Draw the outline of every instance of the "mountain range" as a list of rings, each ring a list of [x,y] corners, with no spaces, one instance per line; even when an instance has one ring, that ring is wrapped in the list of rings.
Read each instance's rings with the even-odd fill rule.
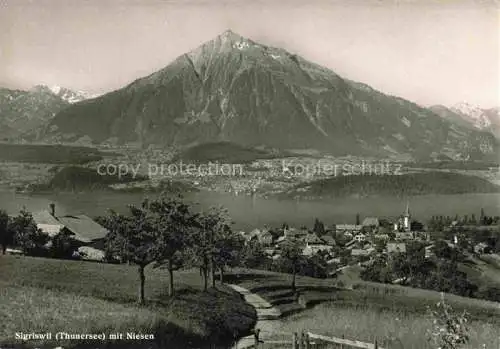
[[[75,103],[80,102],[87,99],[95,98],[99,95],[95,94],[91,94],[83,91],[74,91],[67,88],[55,85],[56,86],[53,86],[49,87],[52,92],[67,102],[71,104]]]
[[[53,93],[48,87],[40,85],[26,91],[0,88],[0,139],[10,138],[14,138],[27,131],[35,129],[43,125],[55,116],[55,114],[70,105],[61,98]]]
[[[466,102],[462,102],[450,107],[446,107],[442,105],[435,105],[430,107],[430,109],[442,117],[456,123],[458,123],[464,126],[487,131],[493,133],[496,137],[500,139],[500,107],[486,109],[470,104]]]
[[[153,145],[185,147],[216,142],[231,142],[244,146],[263,146],[286,150],[315,150],[336,155],[391,156],[413,159],[427,159],[443,155],[455,158],[483,158],[497,154],[498,140],[489,132],[443,116],[432,110],[398,97],[387,95],[361,83],[348,80],[330,70],[283,49],[264,45],[230,31],[226,32],[179,57],[162,69],[150,75],[136,80],[125,87],[97,97],[70,104],[57,95],[65,105],[36,132],[36,138],[51,142],[74,142],[83,140],[94,143],[136,143],[144,146]]]
[[[60,111],[72,104],[95,96],[82,92],[76,92],[69,89],[56,86],[49,87],[44,85],[38,85],[26,91],[14,89],[0,88],[0,139],[4,140],[9,139],[14,139],[28,132],[37,132],[40,127],[45,125]]]

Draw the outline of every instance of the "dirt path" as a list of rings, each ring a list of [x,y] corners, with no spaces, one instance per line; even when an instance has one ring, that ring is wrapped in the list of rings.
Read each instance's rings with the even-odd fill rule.
[[[274,332],[273,329],[277,324],[277,320],[282,316],[280,310],[275,307],[270,303],[258,295],[249,291],[250,290],[237,285],[232,284],[227,285],[243,296],[246,302],[253,306],[256,310],[257,316],[257,321],[255,328],[261,329],[260,338],[262,339],[266,339]],[[254,345],[254,335],[241,338],[233,349],[242,349],[250,347]]]

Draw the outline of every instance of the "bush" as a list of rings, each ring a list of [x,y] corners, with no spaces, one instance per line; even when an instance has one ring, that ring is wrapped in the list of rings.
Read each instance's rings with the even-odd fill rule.
[[[49,250],[49,254],[52,258],[67,259],[72,259],[75,253],[78,249],[78,245],[76,241],[72,238],[68,232],[64,231],[56,235],[52,238],[51,245]]]
[[[437,303],[435,309],[428,308],[432,319],[432,328],[429,332],[429,340],[435,345],[437,349],[457,349],[469,341],[469,337],[467,324],[468,320],[466,311],[460,314],[454,312],[451,306],[444,301],[444,297]]]

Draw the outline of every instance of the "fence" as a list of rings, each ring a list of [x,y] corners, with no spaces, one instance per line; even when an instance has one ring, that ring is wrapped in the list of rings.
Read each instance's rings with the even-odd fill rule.
[[[297,332],[290,334],[290,340],[263,340],[260,336],[260,330],[256,329],[254,333],[254,343],[250,346],[255,349],[285,348],[298,349],[380,349],[385,349],[378,345],[377,340],[373,343],[364,342],[342,338],[326,336],[312,333],[307,331]]]

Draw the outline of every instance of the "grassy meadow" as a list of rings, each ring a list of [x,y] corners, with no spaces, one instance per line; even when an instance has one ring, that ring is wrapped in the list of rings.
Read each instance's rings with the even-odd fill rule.
[[[409,311],[404,308],[383,309],[372,305],[356,305],[339,302],[318,304],[312,308],[290,316],[283,320],[272,324],[272,331],[276,333],[283,333],[282,337],[274,337],[280,339],[286,337],[286,333],[298,332],[305,330],[318,334],[339,337],[343,336],[347,339],[358,340],[373,343],[376,339],[379,345],[387,349],[435,349],[428,340],[427,330],[431,328],[431,319],[422,314]],[[485,348],[496,349],[500,346],[500,324],[474,320],[469,323],[470,329],[470,340],[468,345],[463,347],[469,349],[481,349],[485,343]]]
[[[239,276],[232,281],[257,293],[281,310],[287,316],[277,321],[264,321],[257,324],[266,338],[273,340],[288,340],[293,332],[308,331],[319,334],[371,342],[376,339],[381,346],[387,349],[435,349],[428,341],[427,331],[432,328],[432,319],[428,316],[427,307],[435,305],[441,298],[441,294],[434,291],[360,281],[350,275],[353,289],[337,288],[338,281],[334,279],[313,279],[305,277],[297,277],[297,288],[300,293],[306,308],[293,304],[294,297],[290,289],[291,276],[272,272],[238,271]],[[500,344],[500,303],[445,294],[445,300],[460,312],[465,310],[469,313],[470,341],[464,349],[482,349],[484,344],[485,348],[498,349]]]
[[[129,348],[170,348],[207,347],[209,343],[219,343],[219,348],[228,348],[231,339],[248,333],[256,321],[255,311],[230,289],[222,285],[202,293],[202,279],[197,271],[180,271],[175,273],[176,296],[170,298],[166,296],[167,274],[164,270],[150,268],[146,269],[146,296],[148,303],[145,307],[136,306],[137,272],[134,266],[103,264],[79,261],[66,261],[18,256],[0,256],[0,318],[8,320],[0,322],[0,344],[21,345],[12,338],[15,332],[50,332],[107,333],[132,331],[155,334],[156,342],[129,342]],[[386,349],[433,349],[425,338],[432,324],[426,313],[427,306],[435,304],[441,297],[439,292],[357,281],[353,278],[352,288],[341,288],[336,279],[316,279],[298,276],[297,284],[300,294],[299,303],[290,289],[291,275],[237,268],[226,275],[226,282],[238,284],[259,294],[281,310],[284,315],[283,319],[256,324],[264,331],[271,332],[271,338],[282,339],[284,333],[306,330],[319,334],[355,339],[369,342],[375,339]],[[447,301],[457,310],[466,309],[470,314],[471,339],[468,348],[498,348],[500,331],[500,307],[498,303],[449,295],[445,295]],[[29,347],[54,348],[55,344],[68,348],[90,348],[92,343],[65,343],[47,341],[28,343]],[[125,342],[114,342],[123,348]]]
[[[127,332],[127,329],[148,334],[152,332],[157,340],[153,343],[149,341],[131,343],[129,347],[164,347],[165,343],[174,348],[206,347],[210,344],[217,344],[226,349],[234,338],[247,333],[253,326],[256,320],[255,310],[238,295],[228,288],[221,286],[202,293],[202,281],[198,272],[187,271],[174,274],[177,294],[173,297],[166,297],[167,271],[150,268],[146,270],[146,298],[148,303],[144,308],[135,304],[138,285],[137,269],[132,266],[103,264],[78,261],[67,261],[19,256],[0,256],[0,318],[9,320],[0,322],[0,344],[21,345],[14,337],[14,332],[57,332],[98,333]],[[42,345],[54,347],[63,343],[48,341],[24,343],[30,347]],[[70,345],[82,348],[82,344],[72,341]]]

